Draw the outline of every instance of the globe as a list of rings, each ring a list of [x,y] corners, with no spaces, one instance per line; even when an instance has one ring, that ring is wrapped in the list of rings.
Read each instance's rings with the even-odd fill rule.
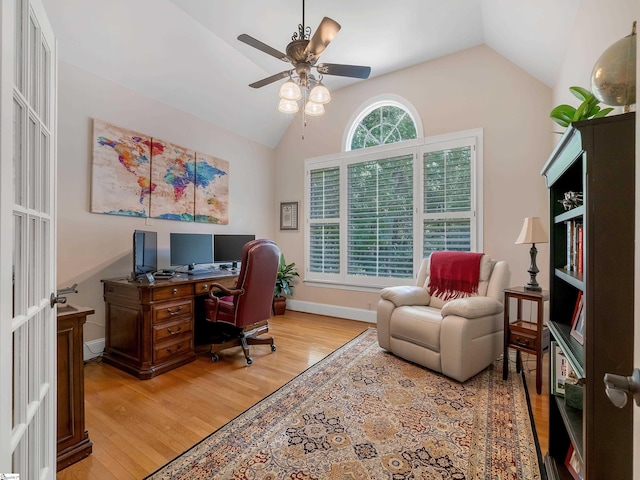
[[[610,46],[598,59],[592,71],[591,84],[591,89],[596,98],[606,105],[615,106],[627,106],[636,103],[636,52],[637,36],[635,32],[635,21],[634,23],[633,33]]]

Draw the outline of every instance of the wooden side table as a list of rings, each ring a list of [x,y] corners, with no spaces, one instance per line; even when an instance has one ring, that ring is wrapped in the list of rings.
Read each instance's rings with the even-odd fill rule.
[[[516,349],[516,372],[520,372],[522,368],[521,352],[530,353],[536,355],[536,390],[539,395],[542,390],[542,376],[543,342],[544,330],[543,313],[544,301],[549,300],[549,292],[525,290],[524,287],[511,287],[504,290],[504,345],[503,368],[503,379],[508,379],[508,351],[509,347]],[[522,300],[530,301],[537,304],[537,318],[535,322],[522,319]],[[512,298],[517,299],[517,317],[514,322],[510,322],[510,302]]]

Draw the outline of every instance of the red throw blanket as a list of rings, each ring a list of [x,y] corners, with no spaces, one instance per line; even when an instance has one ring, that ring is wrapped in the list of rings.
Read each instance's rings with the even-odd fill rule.
[[[430,270],[429,291],[430,295],[437,296],[445,300],[461,297],[465,297],[477,292],[480,273],[480,264],[483,253],[467,252],[452,252],[444,251],[432,253],[430,257]]]

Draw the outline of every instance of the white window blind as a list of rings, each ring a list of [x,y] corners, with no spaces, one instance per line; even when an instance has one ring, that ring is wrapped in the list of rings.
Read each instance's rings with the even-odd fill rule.
[[[310,171],[309,188],[309,268],[310,272],[340,274],[340,167],[333,167],[314,170]]]
[[[481,160],[482,130],[475,130],[419,140],[409,144],[388,145],[346,152],[328,157],[309,159],[306,168],[308,181],[306,194],[308,199],[305,280],[357,287],[378,287],[406,284],[407,279],[414,278],[421,259],[438,250],[481,251],[481,189]]]
[[[423,256],[428,256],[435,251],[449,250],[462,251],[472,251],[472,219],[474,214],[473,189],[473,164],[472,157],[475,149],[473,142],[462,146],[428,151],[423,153],[423,196],[424,200],[423,211]]]
[[[411,276],[413,271],[413,154],[351,164],[348,167],[348,211],[347,274],[352,275],[389,278],[394,277],[406,278]]]

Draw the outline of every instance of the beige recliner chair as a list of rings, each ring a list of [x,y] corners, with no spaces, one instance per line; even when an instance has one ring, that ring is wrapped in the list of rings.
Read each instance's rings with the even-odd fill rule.
[[[506,261],[495,261],[483,254],[480,267],[480,278],[477,295],[445,301],[441,298],[429,295],[429,257],[423,260],[414,286],[397,286],[383,289],[377,309],[377,329],[379,345],[396,355],[462,382],[483,370],[499,357],[503,350],[503,289],[508,287],[510,272]]]

